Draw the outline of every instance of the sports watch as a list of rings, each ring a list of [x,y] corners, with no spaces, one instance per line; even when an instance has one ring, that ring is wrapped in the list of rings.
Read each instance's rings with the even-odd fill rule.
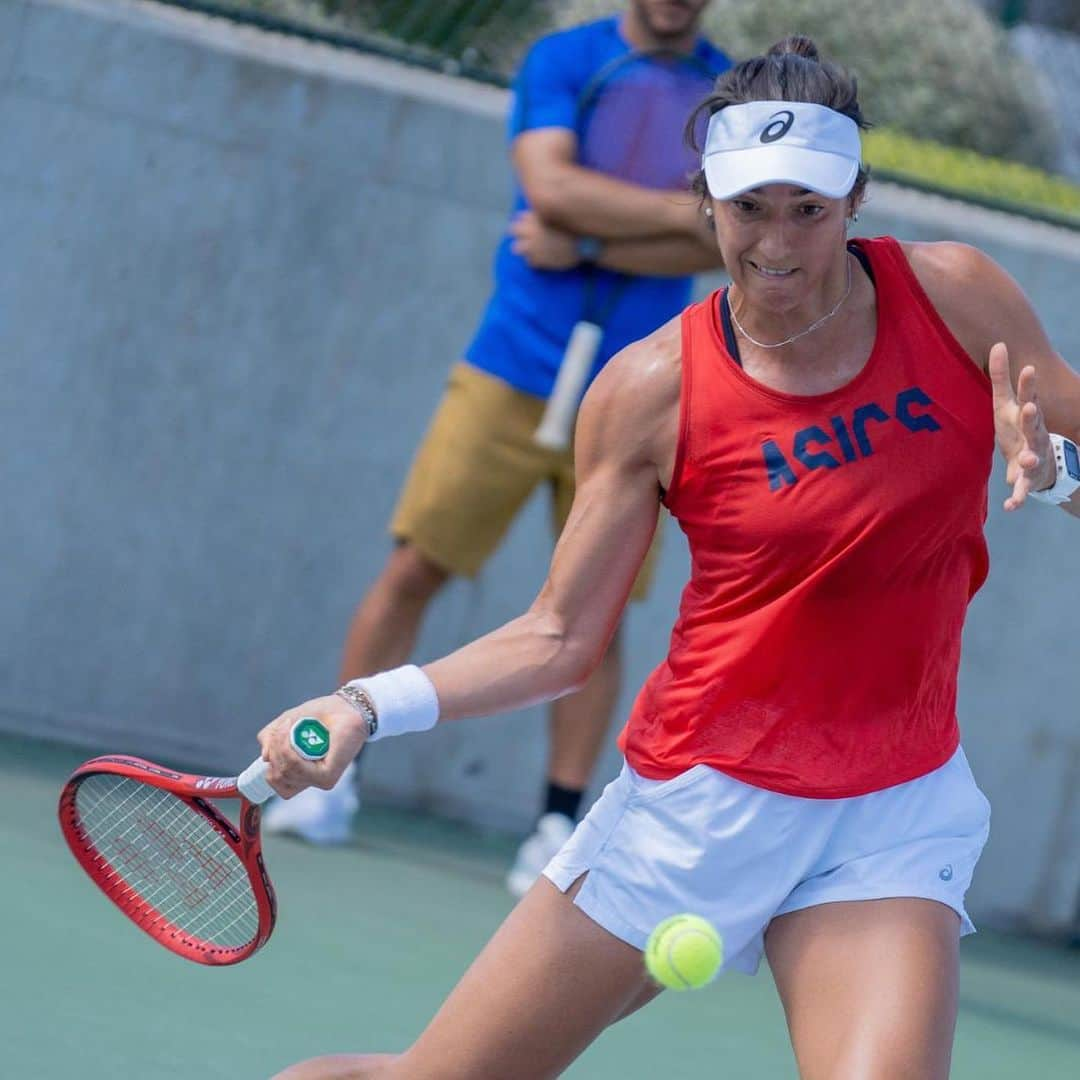
[[[602,249],[602,242],[599,238],[591,236],[579,236],[576,242],[576,252],[580,262],[591,265],[595,264],[599,260]]]
[[[1074,493],[1080,488],[1080,452],[1075,442],[1068,438],[1051,432],[1049,436],[1056,467],[1056,481],[1051,487],[1041,490],[1027,492],[1030,497],[1056,506],[1069,501]]]

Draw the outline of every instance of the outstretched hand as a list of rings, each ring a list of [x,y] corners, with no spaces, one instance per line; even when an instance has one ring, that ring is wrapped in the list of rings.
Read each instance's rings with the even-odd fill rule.
[[[1056,471],[1049,436],[1038,401],[1035,368],[1029,364],[1020,371],[1015,390],[1012,383],[1007,346],[999,341],[990,351],[988,370],[992,385],[995,431],[996,439],[1007,464],[1006,479],[1013,491],[1003,504],[1007,512],[1020,508],[1031,491],[1040,490],[1054,485]]]

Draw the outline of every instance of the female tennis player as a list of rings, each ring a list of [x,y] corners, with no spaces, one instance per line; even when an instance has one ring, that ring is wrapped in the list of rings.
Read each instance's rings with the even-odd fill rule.
[[[429,728],[439,721],[510,711],[579,688],[604,653],[664,502],[689,539],[693,565],[666,660],[647,679],[620,739],[627,763],[410,1049],[399,1055],[323,1057],[285,1070],[284,1078],[536,1078],[558,1076],[602,1030],[656,995],[640,955],[651,927],[678,911],[702,914],[724,935],[727,968],[752,973],[767,954],[803,1078],[947,1077],[957,1005],[958,939],[972,930],[963,899],[988,832],[989,810],[960,749],[955,706],[961,631],[969,601],[988,573],[983,527],[995,439],[1006,463],[1010,511],[1042,498],[1080,517],[1080,379],[1055,352],[1019,287],[987,257],[962,244],[905,244],[890,238],[848,242],[845,231],[864,194],[855,81],[796,37],[722,75],[704,107],[710,115],[701,182],[732,283],[616,357],[589,390],[577,429],[578,494],[541,593],[525,614],[438,662],[384,672],[285,713],[259,734],[271,782],[283,795],[332,784],[365,740]],[[286,743],[298,715],[315,715],[332,730],[334,750],[323,763],[303,763]]]

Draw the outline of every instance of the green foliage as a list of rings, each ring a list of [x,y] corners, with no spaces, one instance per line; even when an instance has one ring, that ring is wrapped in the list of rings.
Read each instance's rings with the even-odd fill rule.
[[[326,10],[338,9],[380,33],[448,56],[465,60],[470,64],[509,74],[513,64],[527,42],[547,25],[546,11],[532,0],[319,0]]]
[[[974,152],[915,138],[894,130],[878,129],[864,135],[864,158],[876,173],[892,178],[930,185],[938,189],[1003,205],[1024,206],[1080,226],[1080,185],[1023,164],[985,157]]]
[[[203,2],[220,11],[248,14],[380,47],[409,59],[455,71],[463,68],[507,80],[530,42],[551,27],[551,6],[541,0],[174,0],[196,6]]]
[[[744,0],[713,0],[706,12],[706,29],[715,42],[737,60],[757,54],[793,32],[811,36],[825,55],[856,73],[865,115],[873,122],[945,144],[964,147],[983,154],[1046,166],[1054,160],[1055,139],[1032,75],[1023,62],[1008,53],[1007,40],[1000,26],[973,0],[905,0],[901,3],[878,0],[769,0],[755,4]],[[612,12],[611,0],[560,0],[556,19],[562,26]]]

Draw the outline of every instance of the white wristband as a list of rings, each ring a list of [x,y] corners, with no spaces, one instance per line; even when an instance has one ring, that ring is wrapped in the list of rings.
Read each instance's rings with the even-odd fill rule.
[[[391,736],[428,730],[437,723],[439,715],[439,705],[435,689],[430,679],[416,665],[407,665],[371,676],[350,681],[347,685],[358,687],[364,691],[375,708],[377,728],[367,741],[376,741]]]

